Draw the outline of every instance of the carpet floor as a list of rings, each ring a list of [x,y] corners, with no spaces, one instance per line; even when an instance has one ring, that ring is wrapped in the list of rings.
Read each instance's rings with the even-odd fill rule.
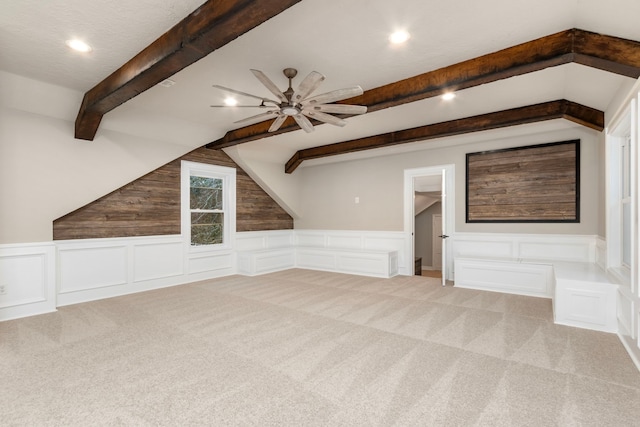
[[[0,323],[0,426],[197,426],[640,426],[640,374],[615,335],[553,324],[551,300],[439,286],[439,280],[414,275],[380,279],[295,269],[256,277],[234,276],[59,308],[55,313]]]

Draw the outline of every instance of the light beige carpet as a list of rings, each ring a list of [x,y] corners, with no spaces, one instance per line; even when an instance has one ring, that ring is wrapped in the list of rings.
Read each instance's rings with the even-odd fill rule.
[[[438,286],[438,280],[418,276],[377,279],[302,270],[293,270],[252,278],[236,276],[61,308],[57,313],[0,323],[0,426],[188,425],[323,426],[640,426],[640,375],[615,335],[553,325],[550,300]]]

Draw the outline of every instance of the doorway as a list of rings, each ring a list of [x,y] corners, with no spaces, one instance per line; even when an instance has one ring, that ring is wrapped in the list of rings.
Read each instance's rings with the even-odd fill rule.
[[[436,268],[433,263],[433,236],[442,240],[441,263],[436,255],[436,264],[440,263],[442,272],[443,285],[452,278],[451,244],[447,244],[447,237],[453,235],[455,226],[454,222],[455,216],[454,203],[455,199],[454,172],[454,165],[437,166],[405,170],[404,191],[404,215],[405,249],[406,258],[403,263],[405,268],[405,274],[410,275],[416,273],[418,259],[423,257],[416,257],[416,253],[420,253],[420,249],[416,250],[416,237],[421,247],[428,246],[428,259],[419,259],[422,264],[432,269]],[[420,213],[426,204],[434,205],[433,199],[437,199],[437,203],[441,205],[440,219],[443,227],[438,230],[434,230],[431,222],[428,227],[430,232],[426,243],[424,233],[417,237],[416,230],[421,231],[421,225],[416,226],[416,212]],[[425,203],[425,197],[432,199]],[[430,223],[433,218],[429,218]]]
[[[434,270],[438,270],[442,271],[442,238],[435,233],[434,231],[443,229],[442,224],[442,214],[432,214],[432,232],[431,238],[432,248],[432,260],[431,265]]]
[[[442,211],[442,175],[433,175],[429,176],[414,177],[414,256],[416,260],[416,275],[420,275],[440,278],[442,269],[442,249],[441,235],[443,235],[441,215]]]

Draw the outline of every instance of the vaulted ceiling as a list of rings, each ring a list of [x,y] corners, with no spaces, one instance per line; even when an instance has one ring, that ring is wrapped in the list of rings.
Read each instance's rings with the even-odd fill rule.
[[[145,0],[104,4],[74,0],[42,3],[36,0],[7,0],[0,5],[0,69],[78,90],[87,95],[76,113],[76,136],[90,140],[102,127],[194,147],[222,148],[242,144],[243,151],[283,165],[289,173],[305,162],[338,161],[344,153],[366,152],[373,156],[382,147],[527,124],[526,133],[586,126],[599,132],[604,125],[603,113],[618,89],[640,76],[640,28],[634,18],[640,15],[640,2],[633,0],[600,1],[596,0],[536,1],[491,0],[486,2],[405,0],[396,2],[377,0],[300,0],[211,0],[200,7],[200,1]],[[327,76],[317,93],[357,84],[364,88],[364,95],[344,102],[368,105],[367,115],[347,118],[347,127],[317,126],[311,135],[301,131],[293,121],[285,123],[277,134],[267,133],[270,121],[241,127],[232,122],[256,113],[251,109],[211,109],[227,95],[211,86],[216,84],[263,96],[270,95],[248,70],[261,69],[283,90],[287,86],[281,69],[292,66],[299,70],[298,82],[313,69]],[[66,51],[63,42],[72,36],[84,37],[95,49],[84,57]],[[409,31],[412,38],[403,46],[391,46],[386,37],[397,28]],[[447,104],[437,96],[448,90],[456,90],[458,97]],[[156,85],[167,77],[176,83],[170,87]]]

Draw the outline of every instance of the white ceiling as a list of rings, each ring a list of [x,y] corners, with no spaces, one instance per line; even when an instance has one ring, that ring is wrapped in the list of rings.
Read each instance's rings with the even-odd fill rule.
[[[197,147],[222,137],[226,131],[238,127],[233,121],[258,113],[252,109],[212,109],[208,105],[221,103],[226,94],[210,86],[216,84],[267,97],[272,97],[248,70],[254,68],[262,70],[284,90],[287,82],[281,72],[284,67],[294,67],[300,71],[294,85],[314,69],[327,77],[316,93],[358,84],[367,90],[574,27],[640,41],[640,0],[487,0],[480,2],[464,0],[441,1],[411,0],[304,0],[172,77],[176,84],[169,88],[156,86],[105,115],[101,127],[193,147]],[[3,0],[0,4],[0,69],[84,92],[98,83],[201,4],[202,0],[85,1]],[[322,124],[310,135],[300,130],[245,144],[245,151],[270,161],[284,163],[299,149],[557,99],[566,99],[605,111],[617,89],[631,79],[579,65],[569,64],[460,91],[457,98],[449,103],[433,98],[348,119],[345,129]],[[95,48],[90,54],[75,54],[66,48],[63,41],[72,37],[82,37]],[[388,33],[400,28],[408,30],[412,37],[405,46],[395,47],[388,43]],[[570,128],[578,125],[562,121],[551,127]],[[551,124],[542,123],[539,129],[547,129]],[[339,161],[340,156],[324,161]]]

